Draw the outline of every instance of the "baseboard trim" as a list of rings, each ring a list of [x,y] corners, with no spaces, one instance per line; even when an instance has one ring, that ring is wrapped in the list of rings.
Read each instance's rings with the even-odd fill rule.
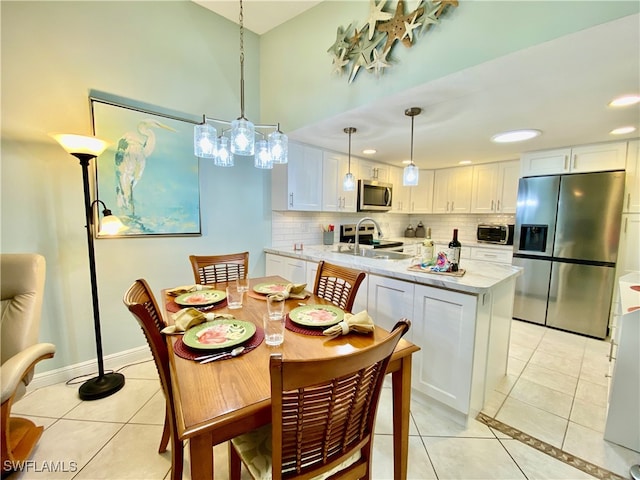
[[[65,382],[76,377],[98,375],[97,360],[92,360],[36,374],[26,390],[29,391],[59,383]],[[143,346],[109,355],[104,357],[104,370],[115,371],[127,365],[152,359],[148,346]]]

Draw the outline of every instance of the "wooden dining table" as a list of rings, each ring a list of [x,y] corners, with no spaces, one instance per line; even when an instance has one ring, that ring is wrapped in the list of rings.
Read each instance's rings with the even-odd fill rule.
[[[282,353],[284,358],[297,359],[321,358],[344,355],[377,343],[388,335],[388,331],[376,326],[373,334],[365,335],[354,333],[336,337],[316,336],[286,330],[282,346],[270,347],[264,342],[246,354],[204,364],[181,357],[173,349],[180,336],[166,336],[170,352],[170,366],[179,437],[183,441],[189,440],[191,473],[191,478],[196,480],[213,478],[214,463],[212,446],[230,440],[236,436],[271,422],[269,358],[272,353]],[[401,338],[392,356],[387,371],[392,375],[394,472],[394,479],[406,479],[407,471],[412,354],[420,348]],[[242,308],[230,310],[226,306],[211,311],[232,314],[237,319],[252,322],[261,330],[263,314],[267,311],[264,296],[253,292],[253,286],[262,283],[288,283],[284,278],[273,276],[250,279],[250,290],[245,295]],[[307,299],[286,299],[285,314],[302,304],[332,304],[310,293]],[[167,295],[167,290],[162,291],[164,318],[169,324],[173,323],[169,306],[174,298]],[[224,291],[227,283],[219,283],[208,287]]]

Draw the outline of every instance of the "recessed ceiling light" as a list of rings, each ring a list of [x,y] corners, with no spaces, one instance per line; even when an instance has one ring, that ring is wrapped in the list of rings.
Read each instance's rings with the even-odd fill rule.
[[[459,162],[460,165],[467,165],[472,163],[472,161],[470,160],[464,160]]]
[[[541,133],[541,131],[532,129],[524,129],[522,130],[516,130],[504,132],[495,135],[490,139],[494,142],[499,143],[506,143],[524,141],[539,136]]]
[[[401,163],[405,165],[411,164],[413,162],[410,160],[403,160]]]
[[[640,95],[625,95],[616,98],[609,103],[609,106],[617,107],[628,106],[640,103]]]
[[[366,149],[362,151],[363,154],[370,155],[377,153],[378,152],[374,149]]]
[[[617,128],[611,131],[610,134],[617,135],[621,135],[630,133],[635,132],[636,128],[632,126],[627,126],[623,127]]]

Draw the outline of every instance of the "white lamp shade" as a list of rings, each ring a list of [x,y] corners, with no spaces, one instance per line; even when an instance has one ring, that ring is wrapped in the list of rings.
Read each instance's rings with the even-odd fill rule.
[[[343,191],[354,191],[355,189],[355,179],[354,175],[350,172],[345,175],[343,182]]]
[[[232,120],[231,139],[231,152],[236,155],[250,156],[255,154],[255,128],[253,123],[245,119],[238,119],[233,121]]]
[[[108,146],[108,142],[91,136],[85,136],[73,134],[68,134],[59,133],[50,135],[70,154],[84,154],[91,155],[96,157],[103,153]]]
[[[274,164],[286,164],[288,161],[288,137],[280,131],[274,131],[268,136],[268,140],[269,150],[272,160]]]
[[[119,233],[128,229],[129,227],[125,226],[117,216],[113,215],[107,215],[102,219],[101,226],[99,234],[104,235],[114,235]]]
[[[268,144],[266,140],[259,140],[256,144],[256,151],[254,159],[254,167],[264,169],[269,169],[273,168],[273,161],[269,151]]]
[[[419,178],[419,170],[417,166],[413,164],[405,166],[403,173],[403,186],[417,186]]]
[[[234,160],[229,145],[229,138],[223,136],[219,138],[217,152],[214,161],[215,166],[230,167],[234,166]]]
[[[217,150],[217,131],[214,127],[207,123],[199,124],[194,127],[194,152],[197,157],[204,158],[214,158]]]

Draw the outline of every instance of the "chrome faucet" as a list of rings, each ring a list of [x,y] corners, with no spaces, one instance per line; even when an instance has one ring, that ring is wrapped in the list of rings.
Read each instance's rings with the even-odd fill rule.
[[[370,217],[364,217],[358,221],[355,227],[355,232],[354,255],[360,255],[359,246],[359,230],[360,226],[363,222],[368,221],[372,222],[376,228],[378,233],[378,237],[381,238],[384,236],[381,228],[377,221]]]

